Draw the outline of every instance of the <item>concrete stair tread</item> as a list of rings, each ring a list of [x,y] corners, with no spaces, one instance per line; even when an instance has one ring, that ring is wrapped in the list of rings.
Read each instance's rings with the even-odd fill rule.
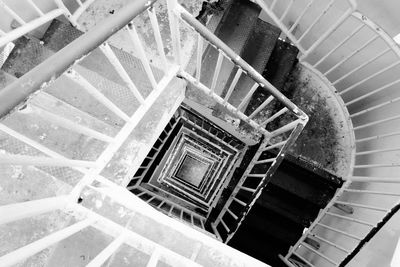
[[[143,66],[140,60],[136,57],[122,50],[110,45],[111,48],[131,78],[132,80],[143,96],[147,96],[152,89],[150,82],[147,77]],[[55,19],[43,39],[45,46],[53,51],[57,51],[61,49],[69,43],[83,34],[82,32],[68,24]],[[99,75],[122,86],[126,85],[103,53],[97,48],[83,59],[79,64],[87,69],[97,72]],[[159,69],[153,66],[152,68],[156,81],[160,80],[164,73]]]
[[[241,55],[250,36],[251,32],[248,30],[253,28],[260,12],[260,8],[253,3],[241,0],[237,0],[232,3],[230,7],[225,13],[220,25],[216,30],[215,35],[230,47],[234,51],[239,55]],[[212,47],[210,45],[203,54],[203,61],[200,81],[210,87],[218,56],[218,51]],[[230,75],[234,69],[234,65],[229,61],[224,59],[222,64],[221,71],[218,78],[216,89],[216,93],[221,94],[223,89],[228,83]]]
[[[17,249],[57,231],[69,226],[74,220],[72,216],[60,211],[55,211],[35,216],[25,219],[18,220],[11,223],[1,225],[0,230],[0,236],[1,240],[7,240],[7,242],[2,242],[0,256]],[[17,266],[47,266],[46,264],[51,257],[54,247],[50,247],[37,253]],[[38,198],[42,198],[39,195]],[[22,201],[20,200],[16,202]]]
[[[252,33],[249,38],[241,55],[242,58],[254,68],[257,72],[262,73],[267,65],[280,34],[280,29],[270,24],[259,19],[258,18],[255,25],[252,29]],[[229,100],[229,102],[235,106],[238,106],[250,89],[254,84],[254,82],[251,78],[242,75],[237,84]],[[232,73],[229,81],[233,80],[235,73]],[[225,88],[225,93],[229,88]],[[243,107],[245,109],[247,105]]]
[[[296,61],[297,61],[298,49],[290,44],[285,42],[281,40],[277,40],[276,44],[272,51],[269,59],[266,65],[264,70],[260,72],[272,85],[279,90],[283,90],[285,84],[287,79],[291,72]],[[271,95],[265,91],[260,89],[255,92],[246,109],[245,114],[250,114]],[[272,112],[278,110],[283,107],[275,101],[273,101],[253,118],[257,121],[263,121],[269,117],[270,117]]]

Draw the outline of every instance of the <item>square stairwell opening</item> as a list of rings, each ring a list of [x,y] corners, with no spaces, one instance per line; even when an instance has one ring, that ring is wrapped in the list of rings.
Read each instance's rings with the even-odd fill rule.
[[[229,183],[246,146],[246,144],[187,105],[182,104],[163,130],[145,159],[130,181],[128,189],[133,193],[161,212],[189,224],[198,229],[207,233],[212,230],[205,225],[212,208],[216,206],[222,192]]]

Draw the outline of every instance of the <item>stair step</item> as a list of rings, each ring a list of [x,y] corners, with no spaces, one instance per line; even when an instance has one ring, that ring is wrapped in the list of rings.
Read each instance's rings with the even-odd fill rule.
[[[53,52],[48,49],[44,47],[43,43],[37,39],[33,37],[21,37],[14,41],[15,46],[4,64],[3,63],[2,69],[9,74],[17,78],[22,76],[49,57],[54,54]]]
[[[257,203],[261,206],[297,223],[302,225],[307,228],[317,215],[319,207],[284,190],[269,184],[264,190],[259,199],[257,199]]]
[[[297,61],[298,49],[290,44],[282,40],[278,39],[273,49],[267,64],[266,63],[265,69],[261,72],[264,78],[265,78],[274,86],[278,89],[282,91],[287,80],[293,68],[296,61]],[[254,95],[249,104],[246,110],[245,114],[250,114],[271,95],[262,90],[257,90]],[[259,121],[263,121],[268,118],[273,110],[277,111],[283,107],[280,105],[276,105],[275,101],[263,109],[265,110],[259,113],[253,118]],[[289,92],[285,92],[285,95],[290,94]]]
[[[249,38],[241,55],[242,58],[254,68],[257,72],[262,73],[267,65],[269,61],[281,31],[279,28],[257,18],[256,24],[253,26],[252,33]],[[241,76],[228,102],[236,106],[238,106],[255,82],[247,76]],[[233,80],[235,73],[231,73],[229,81]],[[224,91],[227,92],[228,88],[227,86]],[[247,103],[243,109],[245,110],[247,106]]]
[[[141,61],[136,57],[122,50],[110,45],[113,51],[143,96],[147,96],[152,89],[150,82],[148,79]],[[56,20],[55,19],[49,30],[44,37],[43,40],[46,47],[55,52],[59,50],[84,33],[76,29],[72,25]],[[79,64],[87,69],[97,72],[99,75],[122,86],[125,86],[125,84],[119,75],[112,66],[109,61],[100,49],[97,48],[82,60]],[[164,73],[163,71],[153,66],[152,69],[157,83],[161,79]]]
[[[45,237],[66,227],[74,220],[72,216],[68,215],[60,211],[55,211],[43,214],[24,219],[18,220],[11,223],[0,225],[0,237],[2,241],[1,248],[0,254],[4,255],[15,250],[31,243]],[[19,264],[25,266],[50,266],[46,265],[48,261],[52,256],[53,248],[51,247],[43,250]],[[21,187],[17,187],[14,189],[30,188],[30,184],[26,184]],[[25,199],[13,199],[17,202],[21,202],[26,201],[26,197]],[[44,197],[45,196],[40,196],[40,191],[38,191],[37,199]],[[46,185],[42,184],[42,189],[44,189]],[[0,203],[3,205],[7,203]],[[57,264],[52,266],[58,266]]]
[[[220,23],[220,25],[214,34],[233,50],[236,54],[241,55],[250,36],[251,36],[252,30],[257,21],[260,11],[260,7],[257,5],[248,1],[240,0],[235,0],[231,5],[229,9],[225,12],[224,17]],[[203,59],[201,77],[201,82],[207,86],[211,86],[211,83],[218,56],[218,51],[212,47],[208,47],[203,55]],[[233,64],[227,60],[223,60],[220,74],[219,75],[216,88],[216,93],[221,94],[228,81],[231,74],[234,69]]]
[[[303,168],[287,161],[283,161],[281,167],[277,170],[272,179],[270,183],[291,193],[316,205],[321,208],[325,206],[329,201],[335,192],[337,187],[333,185],[328,183],[323,179],[319,178],[317,174]]]

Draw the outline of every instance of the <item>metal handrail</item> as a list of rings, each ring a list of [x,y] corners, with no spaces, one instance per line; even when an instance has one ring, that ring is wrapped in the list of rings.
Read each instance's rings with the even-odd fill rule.
[[[75,40],[62,49],[56,54],[50,57],[17,80],[0,91],[0,118],[3,118],[19,106],[34,93],[44,87],[51,83],[73,65],[102,44],[110,37],[129,23],[138,15],[150,7],[157,0],[139,0],[132,2],[125,8],[118,12],[118,15],[110,16],[108,19],[101,22],[86,33]]]

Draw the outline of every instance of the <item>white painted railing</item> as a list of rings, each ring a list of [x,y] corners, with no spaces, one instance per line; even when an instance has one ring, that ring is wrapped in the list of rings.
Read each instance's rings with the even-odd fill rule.
[[[202,240],[216,248],[221,248],[227,256],[251,266],[263,265],[259,262],[235,251],[212,239],[208,239],[190,227],[170,221],[136,198],[124,188],[119,185],[125,182],[118,180],[107,171],[110,166],[118,166],[117,154],[130,139],[132,134],[143,118],[166,91],[172,90],[170,84],[177,77],[183,78],[194,87],[203,91],[269,139],[282,133],[304,125],[308,117],[292,103],[282,95],[257,72],[225,47],[219,48],[219,64],[217,64],[211,88],[204,85],[180,66],[181,59],[180,50],[179,25],[185,21],[189,23],[196,20],[174,1],[168,1],[169,19],[174,50],[174,62],[168,62],[164,51],[165,41],[160,34],[156,11],[153,7],[147,11],[151,24],[159,55],[165,64],[162,71],[151,65],[134,25],[129,22],[124,28],[137,54],[137,59],[143,68],[140,77],[133,78],[119,57],[117,49],[104,42],[115,30],[115,28],[104,34],[108,21],[104,22],[74,41],[60,52],[2,90],[0,98],[5,95],[8,102],[18,106],[2,107],[2,114],[7,114],[0,126],[2,138],[0,163],[5,179],[10,179],[9,173],[29,176],[31,172],[48,175],[56,180],[69,181],[73,186],[71,192],[66,196],[24,202],[0,207],[0,212],[19,211],[4,222],[11,223],[17,220],[56,210],[66,211],[83,220],[0,257],[1,266],[7,266],[17,263],[50,246],[88,227],[93,227],[114,237],[114,241],[95,257],[91,265],[101,264],[123,244],[127,244],[151,255],[150,261],[154,266],[159,259],[172,266],[198,266],[195,262],[137,234],[114,221],[107,215],[95,211],[97,207],[75,204],[82,199],[82,194],[99,194],[98,201],[106,197],[111,202],[116,202],[134,212],[138,210],[154,219],[158,218],[183,235]],[[247,75],[255,81],[253,87],[239,106],[235,107],[212,91],[220,70],[220,63],[225,59],[239,67],[238,75]],[[92,42],[102,43],[99,49],[124,84],[117,85],[111,81],[113,87],[97,88],[93,79],[78,61],[94,48]],[[7,37],[7,43],[33,30],[61,14],[66,15],[75,26],[79,16],[93,1],[78,2],[79,8],[73,13],[59,0],[57,9],[50,15],[39,17],[37,25],[34,21],[27,22]],[[247,117],[242,111],[258,86],[265,87],[273,95],[255,112]],[[273,99],[284,104],[287,108],[263,122],[258,123],[252,118]],[[264,126],[271,122],[287,111],[292,112],[295,118],[293,122],[268,132]],[[47,87],[49,80],[41,81],[41,74],[53,82],[72,84],[82,90],[71,98],[62,92],[62,87]],[[152,1],[136,1],[130,4],[133,8],[122,11],[123,16],[115,15],[110,18],[115,22],[122,20],[137,9],[150,7]],[[195,31],[199,30],[218,46],[222,43],[210,33],[194,25]],[[80,145],[72,146],[69,137],[74,141],[85,140],[85,150],[91,153],[82,153]],[[130,169],[133,174],[140,166],[141,160],[135,158]],[[40,135],[27,127],[30,122],[35,123],[41,133]],[[87,52],[72,56],[80,47],[88,45]],[[90,109],[91,105],[79,105],[80,103],[96,103],[97,109]],[[166,124],[173,115],[173,112],[161,120]],[[31,98],[22,105],[20,100],[29,96]],[[206,45],[206,41],[199,34],[199,41]],[[113,90],[117,87],[120,93],[117,97]],[[199,48],[198,53],[200,60],[203,50]],[[180,95],[176,101],[178,105],[182,99]],[[30,81],[19,86],[26,78]],[[104,36],[94,35],[100,31]],[[20,90],[11,90],[15,85]],[[22,87],[25,91],[18,96]],[[36,92],[33,98],[28,94]],[[191,213],[194,225],[195,215]],[[201,68],[201,60],[196,64]],[[117,23],[116,28],[124,26]],[[40,80],[39,84],[35,84],[36,79]],[[62,110],[57,109],[58,105],[62,106]],[[230,91],[235,88],[232,83]]]
[[[13,3],[10,1],[2,0],[0,3],[0,9],[2,13],[6,14],[2,21],[3,24],[8,23],[10,25],[4,25],[2,29],[0,29],[0,47],[2,47],[9,43],[26,34],[27,34],[45,24],[62,15],[65,15],[65,10],[60,6],[54,6],[49,9],[51,10],[42,11],[40,7],[32,0],[28,0],[23,4],[23,8],[21,8],[21,3]],[[5,19],[8,15],[9,19]]]
[[[369,234],[400,201],[400,180],[398,176],[400,162],[398,158],[400,129],[400,111],[398,103],[400,99],[399,87],[400,79],[400,48],[382,29],[360,13],[351,11],[355,8],[353,2],[349,2],[351,9],[338,8],[341,1],[331,1],[333,15],[311,7],[318,1],[310,1],[306,6],[309,10],[304,15],[301,8],[294,10],[296,1],[273,1],[272,6],[261,0],[257,1],[291,40],[303,52],[301,63],[316,74],[329,86],[333,86],[343,101],[343,105],[348,111],[352,131],[348,133],[355,144],[351,160],[351,173],[342,179],[346,181],[337,192],[326,208],[321,211],[316,219],[296,244],[292,246],[288,253],[282,260],[289,266],[300,264],[307,266],[343,266],[351,260]]]
[[[311,53],[335,31],[337,27],[341,25],[352,13],[356,8],[356,0],[321,0],[323,1],[309,0],[302,1],[286,0],[281,1],[273,0],[254,0],[270,17],[288,38],[295,44],[302,54],[301,58],[305,58]]]

